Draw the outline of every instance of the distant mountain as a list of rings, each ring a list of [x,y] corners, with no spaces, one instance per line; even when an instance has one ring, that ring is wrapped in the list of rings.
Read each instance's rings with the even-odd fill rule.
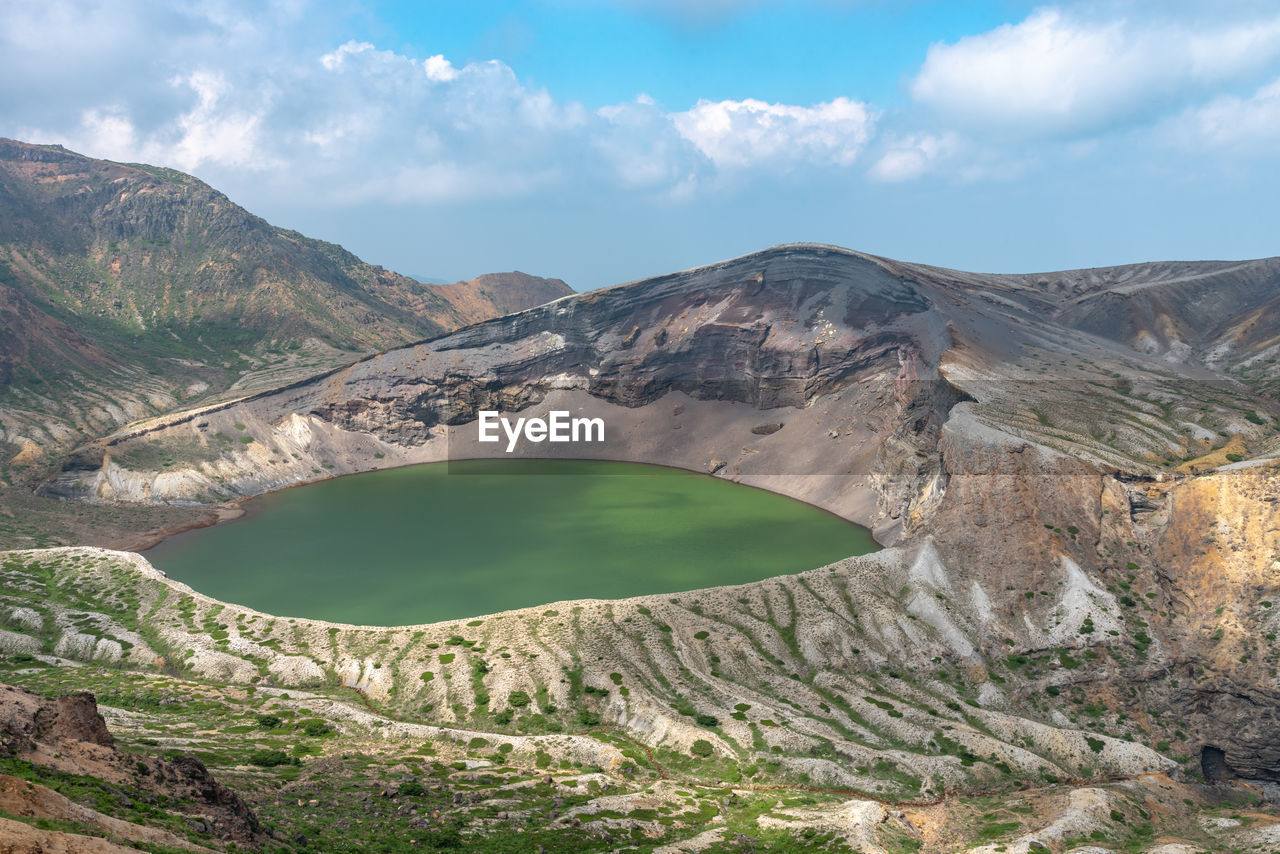
[[[364,352],[426,338],[571,292],[562,282],[514,274],[491,276],[454,286],[428,285],[363,261],[341,247],[270,225],[194,177],[167,168],[96,160],[63,149],[0,139],[0,461],[34,462],[43,448],[58,447],[227,388],[238,381],[257,387],[330,367]]]
[[[449,301],[452,306],[476,322],[534,307],[574,293],[572,289],[560,279],[548,279],[515,271],[507,273],[485,274],[470,280],[448,285],[428,285],[430,292]]]

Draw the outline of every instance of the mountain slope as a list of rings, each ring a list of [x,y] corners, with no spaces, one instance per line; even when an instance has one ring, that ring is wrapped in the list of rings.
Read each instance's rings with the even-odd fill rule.
[[[506,273],[492,273],[449,285],[426,285],[429,291],[448,300],[455,309],[468,319],[465,325],[523,310],[555,300],[573,293],[572,289],[561,280],[536,277],[517,271]]]
[[[297,377],[350,360],[356,354],[430,336],[571,292],[562,282],[506,274],[477,285],[429,286],[360,260],[343,248],[268,224],[193,177],[169,169],[96,160],[53,147],[0,139],[0,418],[0,459],[28,462],[42,452],[198,398],[253,372],[271,368],[275,380]]]
[[[637,671],[653,693],[644,715],[613,708],[613,722],[658,745],[691,737],[665,709],[697,694],[715,718],[728,716],[747,685],[771,685],[796,715],[790,745],[811,745],[816,734],[839,745],[828,780],[845,779],[862,733],[865,697],[897,696],[916,709],[929,701],[883,680],[886,671],[911,674],[917,686],[962,681],[967,701],[1048,726],[1092,729],[1081,709],[1097,709],[1096,732],[1173,744],[1188,757],[1220,751],[1228,768],[1254,779],[1280,779],[1280,739],[1254,711],[1280,696],[1270,596],[1280,596],[1276,507],[1277,402],[1202,359],[1171,360],[1131,345],[1126,326],[1095,331],[1069,313],[1067,303],[1114,274],[1120,289],[1136,275],[1132,269],[1058,274],[1063,290],[1032,277],[986,276],[910,265],[826,246],[796,245],[562,300],[369,358],[323,377],[83,447],[48,491],[95,501],[216,501],[259,493],[330,473],[496,453],[475,440],[480,408],[534,415],[558,408],[605,419],[609,441],[599,445],[536,446],[532,452],[653,462],[700,470],[801,498],[868,526],[895,551],[855,562],[848,578],[796,577],[734,593],[707,591],[662,612],[669,626],[723,633],[712,654],[677,632],[674,659],[652,662],[653,673],[692,672],[682,688]],[[603,666],[643,668],[627,629],[598,614],[565,639],[561,663],[577,649],[617,647]],[[1244,317],[1267,306],[1268,289],[1247,282],[1219,302]],[[1207,353],[1238,321],[1226,313],[1194,339]],[[854,705],[839,716],[831,693]],[[155,467],[157,446],[173,464]],[[1166,299],[1172,309],[1204,301]]]
[[[441,750],[461,775],[482,763],[593,773],[623,794],[554,807],[554,828],[600,823],[596,840],[664,836],[662,786],[715,785],[729,832],[820,828],[864,851],[1187,850],[1176,845],[1274,848],[1275,812],[1260,803],[1280,782],[1280,440],[1280,407],[1265,385],[1276,262],[1162,264],[1026,276],[991,276],[916,265],[806,243],[576,296],[366,358],[318,377],[137,426],[79,448],[44,492],[101,506],[238,499],[311,479],[393,465],[496,454],[476,440],[479,409],[540,416],[552,408],[605,419],[606,443],[535,447],[520,453],[634,460],[686,467],[795,496],[872,527],[884,551],[753,584],[615,601],[581,600],[426,626],[382,628],[276,618],[206,597],[156,572],[141,556],[86,548],[7,553],[0,597],[9,606],[9,649],[84,665],[84,680],[115,667],[275,692],[299,710]],[[786,787],[805,791],[744,819],[731,806]],[[472,833],[501,831],[473,813]]]
[[[463,438],[478,409],[517,409],[556,401],[599,410],[618,425],[606,447],[574,449],[587,455],[644,460],[701,469],[722,460],[722,475],[754,480],[797,477],[782,489],[873,526],[918,528],[914,505],[929,482],[942,487],[943,426],[958,403],[962,421],[1051,449],[1070,467],[1109,467],[1149,477],[1214,452],[1236,435],[1247,453],[1262,451],[1276,432],[1276,404],[1249,385],[1196,360],[1175,361],[1134,348],[1120,330],[1117,340],[1058,321],[1064,304],[1105,276],[1132,277],[1131,268],[1057,275],[1069,288],[1046,285],[1044,277],[969,274],[895,262],[832,247],[797,245],[779,247],[714,265],[579,295],[362,361],[340,372],[215,413],[157,432],[145,427],[148,442],[171,435],[206,447],[210,435],[233,421],[246,425],[265,448],[289,446],[272,468],[247,449],[224,449],[208,470],[129,480],[119,457],[138,439],[123,434],[87,450],[72,467],[99,466],[106,450],[119,476],[81,485],[101,498],[166,500],[251,494],[310,475],[322,460],[336,473],[364,470],[378,459],[407,462],[486,452]],[[675,394],[689,411],[729,429],[678,433],[671,414],[658,415],[661,398]],[[1267,309],[1265,287],[1238,303],[1242,315]],[[773,436],[753,437],[749,429],[765,421],[785,424]],[[862,476],[838,487],[804,475]],[[297,446],[301,420],[315,452]],[[866,478],[896,475],[870,490]]]

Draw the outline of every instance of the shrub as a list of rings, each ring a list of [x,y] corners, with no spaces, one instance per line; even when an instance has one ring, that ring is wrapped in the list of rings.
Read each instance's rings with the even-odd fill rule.
[[[517,690],[510,693],[508,697],[508,703],[513,707],[520,708],[528,706],[531,701],[530,695],[526,692],[521,690]]]
[[[259,714],[256,717],[257,726],[263,729],[274,729],[280,727],[282,723],[281,718],[275,715],[267,714]]]
[[[1095,753],[1101,753],[1105,746],[1105,742],[1101,740],[1090,737],[1086,737],[1086,741],[1091,751]]]
[[[313,737],[318,737],[326,735],[333,732],[333,727],[325,721],[317,719],[313,719],[303,722],[302,727],[303,732],[308,736]]]
[[[426,793],[426,788],[419,782],[415,780],[411,780],[401,784],[398,790],[400,795],[413,796],[420,796]]]
[[[578,723],[584,726],[595,726],[600,724],[600,716],[596,713],[586,709],[583,709],[578,712],[577,717]]]
[[[695,721],[698,725],[706,727],[714,727],[718,725],[718,719],[714,716],[707,714],[700,713],[695,716]]]
[[[274,767],[284,765],[298,765],[298,759],[288,756],[284,751],[278,750],[265,749],[256,751],[249,756],[249,763],[261,767]]]
[[[704,739],[697,739],[692,744],[690,750],[696,756],[705,758],[711,756],[714,751],[713,745],[708,741]]]
[[[993,840],[1010,834],[1018,830],[1021,826],[1019,822],[1015,821],[1009,822],[992,822],[985,825],[979,829],[979,837],[984,840]]]

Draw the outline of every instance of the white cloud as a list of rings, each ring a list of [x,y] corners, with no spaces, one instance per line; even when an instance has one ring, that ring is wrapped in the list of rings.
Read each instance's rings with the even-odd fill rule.
[[[74,149],[113,159],[145,161],[197,172],[217,181],[218,175],[256,173],[296,198],[341,205],[369,199],[433,201],[508,198],[534,192],[571,169],[589,147],[590,114],[579,104],[558,102],[546,91],[522,84],[510,67],[495,61],[474,63],[458,68],[438,54],[421,61],[354,40],[308,59],[272,69],[232,63],[214,72],[200,67],[171,76],[169,87],[180,95],[171,111],[155,114],[123,93],[109,106],[82,109],[78,124],[27,127],[23,137],[64,142]]]
[[[1188,148],[1197,149],[1209,148],[1247,150],[1274,154],[1280,143],[1280,78],[1260,88],[1249,97],[1222,96],[1205,105],[1187,111],[1173,123],[1172,132],[1178,141]]]
[[[156,163],[191,172],[207,164],[247,168],[254,170],[278,166],[279,160],[261,147],[258,132],[262,115],[237,108],[224,108],[222,102],[229,91],[226,81],[216,72],[198,71],[169,82],[174,87],[195,95],[195,105],[148,133],[142,132],[131,118],[118,107],[83,111],[78,125],[60,134],[50,130],[31,130],[22,135],[35,139],[63,139],[73,147],[107,159]]]
[[[100,153],[101,157],[117,160],[129,160],[134,158],[139,150],[136,130],[133,124],[127,117],[114,112],[91,109],[83,113],[80,125],[80,137],[87,148]],[[42,139],[38,132],[24,135],[34,139]]]
[[[0,131],[67,145],[91,155],[161,164],[193,172],[229,190],[252,183],[302,203],[336,206],[370,200],[480,201],[528,196],[557,187],[577,193],[635,192],[681,199],[797,169],[840,170],[850,167],[872,136],[875,118],[869,106],[843,97],[808,107],[759,101],[701,101],[687,111],[671,113],[646,95],[594,111],[521,80],[512,68],[496,60],[456,65],[441,53],[417,59],[364,40],[330,41],[318,50],[311,38],[290,41],[314,13],[291,1],[273,4],[260,20],[256,3],[232,0],[174,7],[157,0],[118,10],[119,21],[103,15],[96,0],[16,0],[16,5],[0,5],[0,97],[10,106]],[[29,96],[16,81],[41,78],[49,56],[65,56],[68,77],[86,80],[58,87],[59,109],[47,109],[49,98]],[[97,89],[92,68],[100,64],[120,68],[112,86]],[[118,48],[98,43],[94,27],[122,42]],[[39,40],[38,50],[5,35],[14,31]]]
[[[375,50],[374,45],[367,42],[349,41],[334,50],[323,55],[320,59],[321,64],[327,71],[336,71],[342,69],[346,64],[348,57]]]
[[[197,95],[197,103],[191,110],[177,117],[175,124],[177,138],[167,149],[161,147],[155,152],[184,170],[195,169],[207,162],[239,167],[256,167],[275,166],[274,157],[268,162],[259,150],[258,131],[261,118],[260,114],[233,108],[229,110],[221,109],[220,103],[229,92],[228,84],[220,73],[198,71],[174,82],[189,87]]]
[[[1022,21],[931,48],[910,92],[938,112],[923,123],[906,112],[885,117],[870,104],[844,97],[807,105],[757,100],[702,100],[676,111],[646,95],[591,111],[524,80],[498,60],[455,64],[443,54],[412,57],[368,41],[294,36],[314,14],[292,0],[270,6],[262,18],[248,0],[172,6],[159,2],[124,5],[108,16],[98,0],[18,0],[0,7],[0,132],[64,144],[88,154],[175,166],[233,190],[256,185],[302,203],[335,207],[367,200],[479,201],[545,195],[631,193],[678,199],[708,196],[778,177],[844,176],[889,184],[938,175],[961,183],[1026,173],[1047,156],[1071,156],[1061,143],[1084,145],[1111,127],[1182,110],[1177,123],[1158,126],[1190,146],[1252,145],[1261,150],[1278,136],[1280,96],[1272,86],[1240,98],[1220,93],[1280,58],[1280,17],[1222,16],[1215,22],[1132,16],[1041,8]],[[1026,140],[1057,137],[1058,155]],[[98,65],[116,70],[95,78]]]
[[[424,66],[429,80],[437,81],[449,81],[455,79],[458,75],[457,69],[442,55],[434,55],[424,61]]]
[[[875,118],[868,105],[842,97],[810,107],[766,103],[755,99],[715,102],[700,100],[691,110],[671,115],[675,128],[717,166],[723,168],[743,168],[764,164],[817,164],[847,166],[853,162],[870,138]]]
[[[906,137],[892,140],[887,150],[870,169],[868,173],[873,179],[889,183],[913,180],[936,168],[939,163],[954,153],[958,147],[958,138],[953,134],[911,134]]]
[[[650,96],[642,94],[630,102],[604,107],[597,111],[600,123],[593,135],[594,148],[620,185],[629,189],[668,191],[678,195],[688,194],[697,185],[697,175],[705,160],[692,144],[677,132],[668,115],[661,110]]]
[[[911,87],[912,96],[962,125],[1003,135],[1083,135],[1148,119],[1226,83],[1251,79],[1280,57],[1280,15],[1237,21],[1135,21],[1120,17],[1096,20],[1054,8],[1041,8],[1018,24],[1010,24],[948,44],[933,44]]]

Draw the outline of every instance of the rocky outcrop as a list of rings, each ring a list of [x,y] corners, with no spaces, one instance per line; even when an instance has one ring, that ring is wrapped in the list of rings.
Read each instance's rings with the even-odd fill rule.
[[[94,777],[114,785],[126,784],[137,790],[163,795],[188,809],[206,832],[220,839],[256,845],[262,838],[257,818],[242,799],[211,776],[203,764],[193,756],[166,760],[117,751],[92,694],[79,693],[51,699],[21,688],[0,684],[0,753],[67,773]],[[76,820],[87,821],[86,814]]]
[[[32,692],[8,686],[0,686],[0,731],[3,735],[5,749],[10,753],[32,751],[36,743],[65,741],[78,742],[111,748],[114,744],[103,719],[98,713],[94,696],[86,692],[67,695],[54,699],[48,699]]]
[[[169,832],[114,818],[89,807],[75,802],[44,786],[0,773],[0,813],[24,818],[58,822],[63,826],[78,825],[93,833],[105,833],[111,837],[133,843],[202,852],[213,851]],[[38,829],[15,820],[0,817],[0,854],[56,854],[84,854],[126,852],[139,850],[132,846],[125,846],[82,834]]]
[[[1273,464],[1233,470],[1187,480],[1169,492],[1163,525],[1151,531],[1151,557],[1168,596],[1170,629],[1181,653],[1172,675],[1177,687],[1171,687],[1169,701],[1184,720],[1206,733],[1204,748],[1222,751],[1223,775],[1280,782],[1280,682],[1275,675],[1280,653],[1276,640],[1280,627],[1280,471],[1280,465]]]

